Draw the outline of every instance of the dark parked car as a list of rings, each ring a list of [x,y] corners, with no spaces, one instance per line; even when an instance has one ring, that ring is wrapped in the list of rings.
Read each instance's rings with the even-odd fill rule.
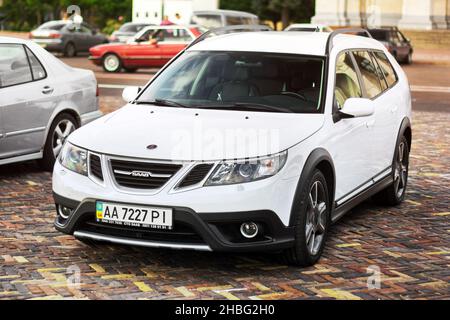
[[[90,48],[100,44],[108,43],[109,41],[106,36],[100,33],[85,23],[78,26],[71,21],[52,21],[45,23],[30,33],[30,39],[49,51],[63,53],[65,56],[70,57],[76,56],[80,52],[89,52]]]
[[[409,39],[405,37],[401,31],[396,27],[381,27],[381,28],[368,29],[373,38],[383,43],[389,51],[396,59],[400,63],[412,64],[413,60],[413,48],[411,43]]]
[[[125,43],[130,39],[132,39],[134,35],[142,29],[148,26],[151,26],[151,24],[139,23],[124,23],[117,31],[113,32],[110,38],[110,42],[114,42]]]

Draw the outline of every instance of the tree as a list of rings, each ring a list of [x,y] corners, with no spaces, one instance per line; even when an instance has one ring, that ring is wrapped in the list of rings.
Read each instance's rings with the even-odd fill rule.
[[[10,29],[27,31],[36,27],[46,21],[55,19],[59,19],[63,17],[68,7],[73,4],[79,6],[81,10],[81,14],[85,21],[95,26],[103,28],[109,19],[116,19],[120,16],[123,16],[125,21],[130,21],[132,13],[132,0],[4,0],[3,4],[0,8],[2,12],[6,17],[7,24],[9,25]]]

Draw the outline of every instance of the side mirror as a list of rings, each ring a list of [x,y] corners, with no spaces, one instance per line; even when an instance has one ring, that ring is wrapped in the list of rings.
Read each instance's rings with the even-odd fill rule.
[[[373,115],[375,111],[375,104],[372,100],[363,98],[351,98],[346,100],[343,107],[339,112],[341,119],[348,118],[352,118],[367,117]]]
[[[124,89],[122,95],[123,100],[128,103],[134,100],[141,90],[141,88],[136,86],[129,86]]]

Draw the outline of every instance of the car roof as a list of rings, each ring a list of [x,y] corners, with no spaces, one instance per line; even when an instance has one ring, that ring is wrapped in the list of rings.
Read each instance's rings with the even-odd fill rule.
[[[227,51],[279,53],[309,55],[318,56],[325,56],[328,41],[330,33],[306,32],[299,32],[295,31],[289,32],[265,31],[267,32],[248,32],[232,33],[208,38],[192,46],[189,50],[196,51]],[[333,41],[333,50],[359,49],[362,48],[385,50],[384,46],[376,40],[365,37],[350,35],[338,34]]]
[[[35,43],[31,41],[19,38],[14,37],[0,36],[0,44],[24,44]]]
[[[218,10],[204,10],[194,11],[193,15],[202,14],[223,14],[228,15],[239,16],[256,18],[258,17],[254,14],[246,12],[233,10],[226,10],[220,9]]]

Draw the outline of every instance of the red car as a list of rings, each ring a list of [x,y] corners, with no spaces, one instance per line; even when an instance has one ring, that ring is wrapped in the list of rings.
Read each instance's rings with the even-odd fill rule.
[[[153,26],[147,27],[137,33],[134,39],[125,44],[109,44],[96,46],[90,49],[91,56],[89,58],[95,64],[103,67],[106,72],[119,72],[123,69],[129,72],[133,72],[140,68],[162,67],[170,60],[182,50],[192,41],[201,35],[203,30],[198,27],[189,27],[174,25],[169,26]]]

